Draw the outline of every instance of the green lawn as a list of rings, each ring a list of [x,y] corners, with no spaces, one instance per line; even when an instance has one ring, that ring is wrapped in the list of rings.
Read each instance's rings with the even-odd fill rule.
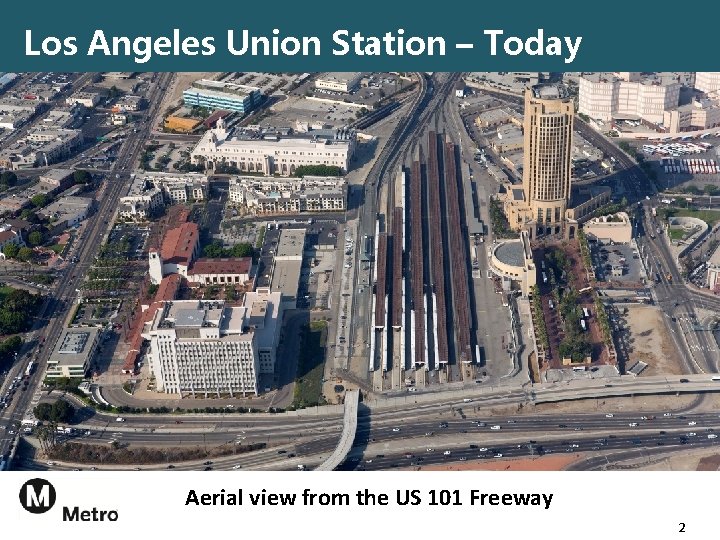
[[[707,225],[713,226],[716,222],[720,221],[720,211],[712,210],[701,210],[679,209],[673,209],[672,215],[675,217],[691,217],[698,218],[709,224]]]
[[[2,303],[7,295],[9,295],[13,290],[13,288],[8,286],[0,286],[0,303]]]
[[[296,383],[294,392],[293,407],[298,408],[313,406],[325,403],[322,393],[322,382],[324,371],[324,361],[327,331],[327,323],[323,321],[315,321],[304,327],[302,331]]]
[[[683,239],[685,235],[685,231],[682,229],[669,229],[668,232],[669,236],[671,240],[678,241]]]

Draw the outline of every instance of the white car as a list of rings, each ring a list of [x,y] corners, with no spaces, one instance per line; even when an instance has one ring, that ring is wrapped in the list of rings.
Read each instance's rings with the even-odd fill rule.
[[[716,436],[718,435],[710,433],[712,434],[708,434],[707,437],[709,439],[714,439],[718,437]]]
[[[488,450],[488,448],[483,447],[478,449],[480,450],[478,451],[483,452],[487,452]]]
[[[501,430],[501,426],[499,425],[494,425],[489,429],[494,430]]]
[[[502,458],[503,456],[503,454],[502,453],[498,453],[494,455],[494,458]]]
[[[691,433],[688,433],[688,437],[693,437],[697,436],[697,433],[693,432],[689,432]]]
[[[432,448],[426,448],[426,452],[432,452],[435,450]]]
[[[607,418],[613,418],[614,416],[614,414],[610,413],[609,413],[604,416]]]
[[[668,417],[672,416],[672,413],[666,412],[668,413],[664,413],[663,415],[664,417]]]
[[[237,470],[241,468],[242,466],[238,464],[239,465],[234,465],[232,468],[235,470]]]
[[[400,428],[396,427],[391,430],[394,432],[399,432],[401,431]]]
[[[689,427],[690,426],[694,426],[697,425],[697,422],[695,421],[692,421],[688,422]]]
[[[447,450],[443,452],[443,455],[447,456],[451,455],[451,451]]]
[[[118,417],[114,420],[117,422],[125,422],[125,419],[122,417]]]
[[[630,428],[631,427],[637,427],[638,425],[638,423],[637,422],[633,422],[628,424]]]

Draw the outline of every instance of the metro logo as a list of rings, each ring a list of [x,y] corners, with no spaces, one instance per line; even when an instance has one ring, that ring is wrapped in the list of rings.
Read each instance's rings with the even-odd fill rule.
[[[56,499],[56,492],[54,487],[49,481],[42,479],[37,478],[26,481],[21,488],[19,495],[20,502],[24,509],[30,513],[39,514],[47,512],[54,506]]]

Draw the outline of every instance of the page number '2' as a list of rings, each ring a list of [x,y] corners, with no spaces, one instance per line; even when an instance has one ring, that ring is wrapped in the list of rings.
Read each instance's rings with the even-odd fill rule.
[[[682,533],[686,532],[685,529],[686,526],[685,523],[682,522],[678,524],[679,528],[679,530],[678,532]]]

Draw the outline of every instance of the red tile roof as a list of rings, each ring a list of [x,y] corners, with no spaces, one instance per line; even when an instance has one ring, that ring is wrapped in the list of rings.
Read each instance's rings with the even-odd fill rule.
[[[136,332],[130,337],[130,348],[127,353],[125,359],[122,369],[122,373],[133,373],[142,345],[143,339],[141,335],[144,325],[153,319],[157,310],[163,306],[165,301],[170,301],[175,299],[183,278],[178,274],[172,274],[163,278],[155,295],[153,302],[148,309],[141,314],[142,319],[140,323],[136,328]]]
[[[193,253],[199,240],[199,229],[197,223],[184,223],[178,227],[168,231],[162,242],[161,255],[164,262],[170,262],[179,264],[183,263],[188,264],[192,261]]]
[[[242,257],[240,258],[219,258],[215,259],[209,258],[200,258],[196,260],[188,271],[188,275],[209,274],[248,274],[252,264],[252,257]]]

